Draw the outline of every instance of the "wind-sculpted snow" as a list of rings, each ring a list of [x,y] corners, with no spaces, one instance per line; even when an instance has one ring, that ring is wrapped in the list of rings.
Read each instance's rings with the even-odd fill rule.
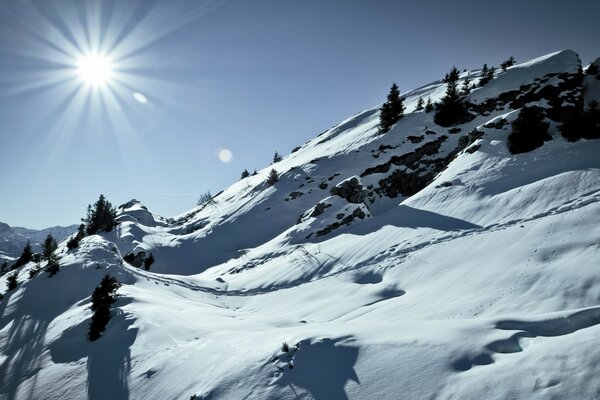
[[[412,112],[419,97],[437,99],[445,92],[445,83],[437,81],[406,93],[407,114],[386,135],[377,134],[378,108],[364,111],[324,132],[284,159],[228,187],[210,202],[175,218],[161,218],[134,200],[119,208],[119,225],[111,232],[84,238],[76,251],[59,247],[61,270],[51,278],[43,271],[28,279],[33,262],[18,271],[18,289],[5,292],[0,304],[0,399],[139,399],[405,399],[598,399],[597,338],[600,333],[598,260],[600,253],[600,140],[565,141],[559,134],[560,121],[548,118],[553,139],[531,153],[511,155],[505,142],[523,101],[551,110],[551,99],[539,98],[563,90],[568,98],[579,92],[563,85],[575,81],[581,67],[577,54],[566,50],[511,67],[471,94],[473,121],[445,129],[433,123],[433,113]],[[90,293],[107,272],[124,282],[106,331],[97,342],[88,342]],[[132,266],[121,257],[143,251],[156,259],[148,271]],[[584,76],[582,97],[596,92],[600,81]],[[280,173],[278,182],[270,186],[264,181],[272,167]],[[470,76],[476,82],[480,71],[466,71],[460,79]],[[0,277],[0,287],[6,287],[7,275]]]

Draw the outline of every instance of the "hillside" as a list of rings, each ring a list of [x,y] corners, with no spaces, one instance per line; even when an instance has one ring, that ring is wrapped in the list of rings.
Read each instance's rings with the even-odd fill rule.
[[[44,271],[28,279],[33,262],[18,270],[18,287],[0,299],[0,399],[93,399],[401,399],[596,399],[600,394],[597,366],[600,360],[596,339],[600,333],[600,140],[567,141],[560,133],[567,111],[600,98],[599,60],[584,69],[576,53],[567,49],[497,71],[490,82],[479,88],[480,70],[461,72],[459,84],[470,78],[469,121],[444,128],[434,123],[434,113],[414,110],[419,98],[440,102],[448,85],[441,80],[403,94],[406,115],[386,134],[378,133],[379,107],[360,112],[310,140],[281,161],[231,185],[206,204],[174,218],[160,217],[134,199],[118,208],[119,225],[111,232],[85,237],[75,251],[59,245],[60,273],[50,278]],[[511,155],[506,140],[521,108],[534,105],[543,108],[552,138],[533,151]],[[107,272],[123,282],[107,330],[97,342],[87,341],[91,293]],[[148,272],[122,260],[129,255],[142,260],[151,253],[155,259]],[[278,182],[270,186],[265,180],[273,167],[279,174]],[[4,289],[8,275],[0,277],[0,287]]]

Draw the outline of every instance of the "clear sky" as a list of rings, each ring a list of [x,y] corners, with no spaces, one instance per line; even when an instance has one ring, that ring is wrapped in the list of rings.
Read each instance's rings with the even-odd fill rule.
[[[454,65],[461,69],[497,65],[512,54],[519,61],[567,48],[577,51],[585,65],[600,55],[600,30],[597,23],[600,1],[446,1],[278,0],[50,1],[4,0],[0,9],[0,222],[35,228],[76,223],[101,192],[116,206],[135,197],[160,215],[173,216],[192,208],[200,194],[210,189],[214,194],[239,178],[241,171],[265,168],[276,150],[283,154],[343,119],[383,101],[394,80],[403,92],[440,78]],[[224,148],[232,153],[220,156]]]

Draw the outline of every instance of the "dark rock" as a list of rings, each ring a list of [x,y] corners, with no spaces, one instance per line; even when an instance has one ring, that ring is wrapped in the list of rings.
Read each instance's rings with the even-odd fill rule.
[[[347,200],[348,202],[356,204],[363,202],[367,196],[367,191],[362,185],[357,177],[353,177],[346,180],[333,187],[330,191],[331,194],[341,197]]]

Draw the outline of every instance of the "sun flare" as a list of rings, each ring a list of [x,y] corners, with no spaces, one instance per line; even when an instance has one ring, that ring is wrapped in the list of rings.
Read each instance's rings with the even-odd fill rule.
[[[87,54],[80,59],[78,63],[78,70],[80,78],[87,84],[91,86],[102,86],[110,82],[111,76],[113,72],[112,66],[110,60],[105,56],[101,54]]]

